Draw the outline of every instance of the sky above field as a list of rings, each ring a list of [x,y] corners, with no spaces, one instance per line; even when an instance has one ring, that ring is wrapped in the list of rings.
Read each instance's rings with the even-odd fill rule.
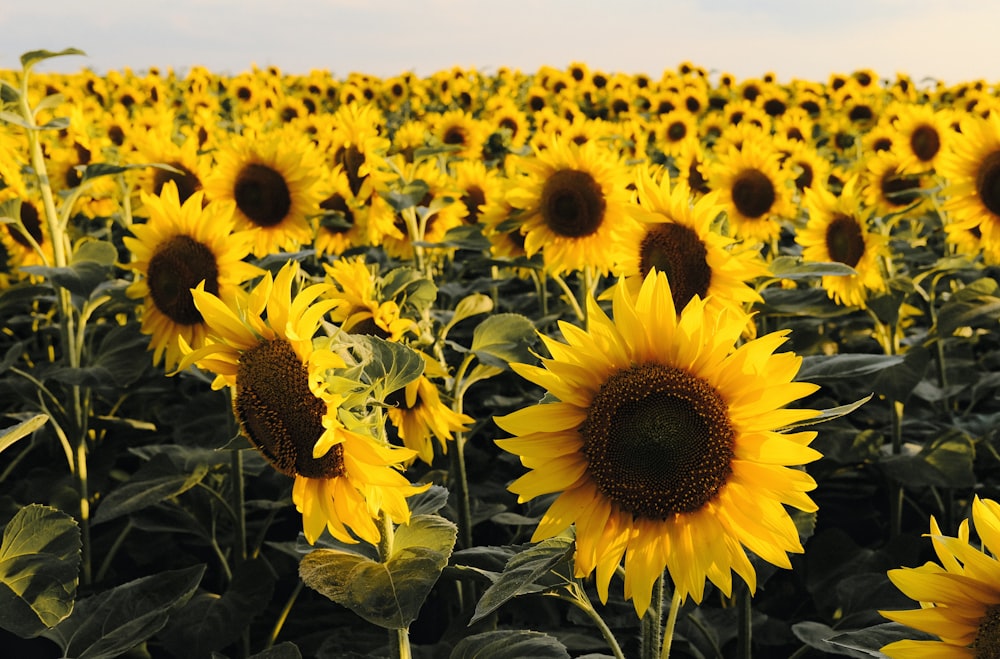
[[[50,62],[42,69],[72,72],[87,67],[99,72],[128,67],[140,72],[154,66],[182,71],[201,64],[216,73],[230,74],[273,65],[290,74],[326,69],[338,78],[357,71],[386,78],[409,70],[421,76],[456,66],[490,72],[502,66],[532,72],[545,65],[563,68],[575,61],[605,72],[659,74],[687,60],[714,73],[725,71],[743,79],[774,72],[780,81],[801,78],[825,81],[829,75],[868,67],[887,78],[903,71],[919,82],[926,77],[951,83],[980,78],[1000,82],[1000,3],[977,0],[839,0],[832,2],[805,0],[410,0],[67,0],[3,1],[0,7],[0,68],[17,68],[20,53],[31,50],[76,47],[88,54]]]

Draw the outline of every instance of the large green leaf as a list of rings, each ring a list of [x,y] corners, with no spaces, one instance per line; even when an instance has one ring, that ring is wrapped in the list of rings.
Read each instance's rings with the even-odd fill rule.
[[[221,596],[208,592],[197,593],[181,608],[175,612],[159,637],[166,648],[176,656],[190,658],[208,657],[212,651],[222,649],[239,639],[254,617],[264,609],[270,600],[273,591],[275,575],[261,557],[238,565],[233,571],[233,577],[227,589]]]
[[[833,645],[829,642],[830,638],[835,636],[839,633],[827,625],[813,621],[803,621],[792,625],[792,631],[798,639],[808,646],[826,655],[834,655],[854,657],[858,659],[865,659],[871,656],[879,656],[844,647]]]
[[[457,526],[440,516],[414,515],[408,525],[401,525],[396,529],[391,556],[384,562],[374,561],[362,555],[331,549],[317,549],[305,556],[300,564],[300,576],[307,585],[368,621],[387,629],[405,629],[412,623],[448,561],[457,536]]]
[[[553,537],[545,540],[513,556],[507,563],[502,574],[485,592],[478,603],[471,622],[475,622],[490,614],[509,600],[520,595],[542,591],[548,586],[536,583],[558,564],[569,560],[573,547],[573,541],[565,537]]]
[[[806,279],[824,276],[846,276],[858,274],[855,270],[846,264],[835,262],[807,262],[798,257],[786,256],[779,256],[772,261],[770,265],[771,275],[783,279]]]
[[[452,327],[463,320],[472,316],[484,313],[488,313],[493,310],[493,300],[489,296],[479,293],[474,293],[465,297],[457,304],[452,317],[441,331],[442,336],[446,336]]]
[[[200,582],[205,569],[204,564],[178,570],[169,571],[138,579],[85,599],[80,600],[72,614],[55,628],[44,633],[45,637],[57,643],[63,650],[64,656],[79,659],[110,659],[118,656],[142,643],[165,626],[172,612],[190,599]]]
[[[45,414],[37,414],[11,427],[0,430],[0,452],[2,452],[22,438],[31,434],[35,431],[43,426],[48,420],[49,416]]]
[[[373,383],[373,395],[380,400],[384,400],[387,395],[404,387],[422,374],[425,364],[423,358],[414,350],[400,343],[387,341],[373,336],[362,336],[358,344],[359,348],[363,353],[364,371],[369,381]]]
[[[897,355],[869,354],[859,354],[845,353],[832,355],[817,355],[804,357],[796,379],[800,381],[818,383],[843,380],[851,378],[872,376],[886,369],[903,363],[903,356]]]
[[[37,63],[44,60],[69,55],[86,55],[85,51],[75,48],[67,48],[57,52],[45,50],[35,50],[24,53],[20,56],[20,61],[22,66],[25,70],[29,70]]]
[[[504,367],[510,362],[531,363],[534,359],[530,350],[536,338],[535,328],[531,320],[522,315],[514,313],[503,313],[492,315],[479,324],[474,330],[471,350],[483,363],[498,367]]]
[[[902,484],[913,487],[931,486],[946,487],[971,487],[976,483],[976,477],[973,467],[975,456],[974,444],[968,435],[958,430],[954,430],[934,439],[918,451],[910,449],[899,455],[884,456],[879,463],[887,473]],[[908,449],[911,445],[906,445],[903,449]]]
[[[0,626],[24,638],[34,637],[64,620],[72,612],[77,589],[81,544],[79,527],[72,517],[53,508],[32,503],[18,511],[4,529],[0,553]]]
[[[937,330],[939,335],[948,336],[961,327],[996,327],[1000,318],[1000,299],[997,295],[998,284],[993,278],[982,278],[955,292],[941,308],[938,312],[937,321]]]
[[[921,346],[915,346],[904,355],[901,363],[891,365],[877,373],[871,385],[874,391],[885,396],[891,400],[906,402],[916,387],[921,382],[930,363],[931,357],[929,350]]]
[[[522,659],[526,657],[541,659],[569,659],[570,655],[565,646],[557,639],[544,633],[521,630],[498,630],[472,635],[457,642],[448,659]]]
[[[891,622],[863,629],[836,633],[826,639],[830,651],[836,652],[836,648],[846,651],[858,652],[849,656],[877,657],[886,657],[879,649],[893,642],[903,640],[939,640],[934,636],[905,626],[895,622]],[[846,654],[846,652],[837,652],[837,654]]]
[[[208,473],[208,466],[204,464],[195,465],[189,471],[181,470],[164,454],[155,456],[136,471],[130,480],[110,492],[101,502],[93,519],[94,524],[102,523],[139,510],[180,494],[197,485]]]

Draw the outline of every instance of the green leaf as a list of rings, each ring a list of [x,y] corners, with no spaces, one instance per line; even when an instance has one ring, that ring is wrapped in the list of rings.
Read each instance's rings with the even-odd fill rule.
[[[425,366],[424,360],[416,351],[401,343],[391,342],[372,336],[362,336],[359,343],[366,351],[363,360],[363,370],[373,387],[373,396],[383,402],[389,394],[404,387],[422,374]]]
[[[949,336],[960,327],[996,327],[1000,316],[1000,298],[995,295],[998,287],[997,282],[990,278],[981,278],[955,292],[939,310],[937,318],[937,331],[940,336]]]
[[[25,71],[29,70],[36,64],[47,59],[64,56],[73,55],[81,55],[86,56],[85,52],[76,48],[68,48],[57,52],[45,50],[40,50],[28,51],[20,56],[20,61],[22,66]]]
[[[458,304],[451,319],[444,327],[441,334],[442,338],[450,331],[453,326],[465,319],[479,314],[488,313],[493,310],[493,301],[491,297],[480,293],[474,293],[462,299]]]
[[[894,622],[890,622],[862,629],[845,632],[836,632],[826,639],[829,651],[839,654],[847,654],[843,651],[853,651],[859,653],[845,656],[875,657],[881,658],[886,656],[879,650],[886,645],[900,640],[937,641],[937,637],[932,635]],[[837,647],[842,650],[837,653]]]
[[[308,586],[372,623],[387,629],[405,629],[415,620],[424,602],[448,561],[457,536],[457,526],[440,516],[414,515],[408,525],[401,525],[396,529],[391,557],[385,562],[377,562],[360,555],[331,549],[317,549],[305,556],[300,563],[300,576]]]
[[[478,603],[474,614],[470,622],[473,623],[492,613],[502,605],[517,596],[544,590],[547,586],[535,583],[561,562],[568,561],[573,550],[573,541],[565,537],[553,537],[545,540],[532,547],[513,556],[507,563],[500,577],[486,590]]]
[[[975,454],[974,444],[969,436],[958,430],[952,430],[933,440],[918,451],[916,446],[911,444],[904,445],[904,449],[909,449],[904,454],[885,456],[879,463],[889,475],[905,485],[913,487],[932,486],[957,488],[973,486],[976,482],[976,476],[973,469]]]
[[[775,277],[783,279],[805,279],[823,276],[842,276],[857,275],[856,270],[845,264],[837,262],[805,262],[801,258],[789,256],[779,256],[772,261],[770,265],[771,274]]]
[[[869,401],[870,401],[874,394],[869,395],[852,403],[822,410],[819,415],[802,421],[791,424],[781,429],[782,432],[797,428],[818,424],[845,416],[853,412]]]
[[[165,626],[172,612],[189,600],[197,588],[205,571],[204,565],[164,572],[132,581],[79,601],[71,616],[43,635],[61,646],[64,656],[80,659],[112,659],[142,643]]]
[[[49,420],[49,416],[45,414],[38,414],[28,419],[10,427],[4,429],[0,434],[0,452],[2,452],[24,437],[28,436],[41,427]]]
[[[922,346],[915,346],[904,355],[901,363],[890,366],[878,372],[871,385],[874,391],[885,396],[891,400],[906,402],[917,385],[922,381],[931,359],[930,351]]]
[[[428,194],[430,189],[427,183],[422,180],[418,179],[404,185],[402,189],[389,191],[384,197],[391,207],[398,212],[418,205]]]
[[[102,500],[91,522],[95,525],[115,519],[176,496],[190,489],[203,480],[208,472],[208,466],[204,464],[195,465],[190,471],[180,471],[166,455],[157,455],[139,468],[127,482],[112,491]]]
[[[819,651],[825,655],[836,655],[853,657],[863,659],[872,656],[876,656],[859,651],[831,645],[829,639],[840,633],[827,625],[813,621],[803,621],[792,625],[792,631],[797,638],[809,647]]]
[[[381,293],[384,298],[396,300],[401,307],[409,306],[419,315],[432,306],[437,299],[437,286],[415,269],[407,267],[399,267],[389,271],[382,278]]]
[[[72,612],[77,589],[81,547],[80,530],[75,520],[70,516],[51,507],[33,504],[20,509],[5,527],[0,545],[0,627],[24,638],[35,637],[67,618]]]
[[[534,359],[530,349],[536,339],[536,333],[532,321],[523,315],[512,313],[493,314],[479,324],[474,331],[471,350],[482,362],[492,366],[505,367],[509,362],[531,363]]]
[[[174,612],[160,637],[165,647],[177,657],[203,657],[215,650],[220,650],[238,640],[257,614],[264,610],[271,598],[274,588],[275,576],[263,558],[241,562],[233,571],[233,576],[226,591],[220,596],[214,593],[202,592],[195,594],[185,605]]]
[[[838,381],[850,378],[867,377],[878,373],[886,369],[903,363],[904,357],[899,355],[865,354],[844,353],[832,355],[814,355],[804,357],[799,372],[796,377],[796,381],[818,383]]]
[[[114,265],[118,258],[118,254],[117,250],[113,244],[106,241],[88,239],[80,242],[73,251],[71,263],[93,262],[103,266],[110,266]]]
[[[46,278],[55,286],[69,290],[73,294],[81,297],[88,298],[93,290],[106,279],[110,268],[97,262],[88,260],[76,262],[66,267],[28,266],[23,266],[19,269],[24,272]]]
[[[880,296],[868,299],[867,305],[883,323],[893,327],[898,322],[901,308],[906,299],[914,292],[914,284],[907,278],[897,278],[889,281],[888,292]]]
[[[407,503],[413,515],[431,515],[437,512],[447,504],[449,493],[447,488],[437,485],[431,485],[431,487],[427,490],[407,498]]]
[[[450,247],[467,250],[476,251],[481,251],[488,250],[491,246],[490,240],[484,236],[481,225],[470,225],[462,224],[448,230],[442,238],[434,245],[440,247]]]
[[[520,630],[498,630],[468,636],[457,643],[450,654],[448,659],[522,659],[526,657],[541,659],[569,659],[570,655],[566,647],[556,638],[540,632]]]
[[[813,287],[798,289],[788,289],[772,287],[764,290],[761,294],[764,302],[758,306],[762,313],[771,316],[785,316],[819,318],[832,318],[852,313],[852,308],[835,304],[829,297],[824,289]]]

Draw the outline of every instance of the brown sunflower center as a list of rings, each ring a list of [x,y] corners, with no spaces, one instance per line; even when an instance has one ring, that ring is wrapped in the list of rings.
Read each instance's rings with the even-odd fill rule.
[[[696,295],[704,298],[707,294],[712,275],[711,267],[707,264],[707,249],[697,233],[691,228],[677,223],[663,223],[656,225],[647,232],[640,244],[640,272],[643,278],[654,268],[665,273],[670,284],[672,295],[676,309],[681,310]]]
[[[308,478],[334,478],[344,474],[343,448],[339,443],[319,459],[312,457],[313,447],[324,432],[323,419],[326,412],[326,403],[312,393],[309,387],[307,369],[290,344],[284,338],[262,341],[241,355],[237,369],[234,409],[244,434],[264,455],[278,471],[289,476],[301,475]]]
[[[886,173],[881,180],[881,190],[886,201],[891,205],[898,207],[906,206],[917,200],[919,196],[919,190],[921,186],[919,178],[912,176],[903,176],[894,169]]]
[[[732,186],[732,196],[733,202],[740,214],[749,218],[758,218],[766,214],[776,201],[776,191],[770,178],[764,173],[756,169],[746,169],[738,175]]]
[[[681,121],[676,121],[671,123],[667,129],[667,137],[670,142],[677,142],[682,140],[687,134],[687,127],[685,123]]]
[[[43,239],[41,220],[38,210],[32,203],[22,200],[19,216],[23,227],[31,237],[38,245],[42,245]],[[21,231],[8,224],[7,227],[8,232],[14,241],[26,248],[31,249],[32,247],[29,240],[23,235]]]
[[[337,193],[335,193],[320,203],[320,208],[325,211],[332,211],[332,216],[328,221],[325,217],[321,224],[323,228],[333,233],[343,233],[348,231],[355,225],[356,219],[352,210],[343,196]]]
[[[648,363],[620,370],[608,378],[592,401],[580,431],[584,439],[583,452],[589,460],[588,471],[601,493],[624,510],[639,518],[663,520],[674,514],[694,512],[713,499],[730,476],[735,433],[730,423],[726,404],[716,389],[703,380],[680,369],[656,363]]]
[[[826,233],[826,244],[831,260],[845,264],[853,268],[858,264],[865,252],[865,242],[861,228],[855,218],[844,215],[838,215],[829,223]]]
[[[993,605],[988,607],[979,625],[976,637],[972,645],[975,659],[1000,659],[1000,605]]]
[[[237,176],[233,196],[240,211],[255,224],[262,227],[272,227],[283,221],[290,211],[292,204],[291,194],[284,177],[277,171],[266,165],[253,163],[245,166]]]
[[[186,235],[176,235],[160,245],[150,260],[147,272],[147,280],[151,297],[157,309],[178,325],[195,325],[203,322],[203,318],[195,306],[190,290],[204,280],[204,290],[214,295],[219,295],[219,271],[215,256],[208,246]]]
[[[467,134],[463,127],[459,126],[451,126],[444,133],[442,140],[445,144],[452,145],[466,145],[468,138]]]
[[[976,179],[976,190],[983,205],[994,215],[1000,216],[1000,150],[991,153],[983,159],[978,171]]]
[[[467,210],[467,214],[463,221],[468,224],[477,224],[480,212],[480,208],[485,202],[485,194],[481,187],[474,185],[468,188],[461,199]]]
[[[199,178],[189,169],[179,162],[174,161],[167,164],[180,172],[173,172],[158,167],[154,169],[153,180],[153,193],[159,195],[164,185],[169,181],[174,181],[176,185],[180,203],[184,202],[202,187]]]
[[[814,175],[814,171],[812,167],[809,163],[802,161],[794,163],[801,169],[801,173],[796,177],[795,182],[797,189],[801,191],[812,186]]]
[[[606,206],[606,201],[601,187],[588,172],[570,169],[555,171],[546,181],[541,194],[541,214],[548,227],[559,236],[569,238],[581,238],[595,233],[603,222]]]
[[[933,159],[935,155],[939,152],[941,145],[940,137],[937,130],[931,126],[927,125],[921,125],[914,130],[910,138],[910,145],[913,152],[921,162],[927,162]]]
[[[349,183],[349,187],[353,195],[357,196],[361,189],[365,176],[361,176],[360,169],[365,163],[365,155],[353,144],[346,147],[341,147],[337,152],[334,158],[335,162],[341,164],[348,178]]]

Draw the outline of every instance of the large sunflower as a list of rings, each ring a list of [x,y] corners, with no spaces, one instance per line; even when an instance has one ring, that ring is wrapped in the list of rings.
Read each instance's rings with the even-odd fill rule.
[[[233,300],[240,290],[241,283],[262,273],[261,269],[242,260],[250,250],[254,237],[252,231],[234,231],[232,202],[214,202],[204,205],[204,193],[195,191],[181,204],[176,182],[170,179],[163,186],[159,197],[142,192],[142,202],[149,215],[147,222],[131,224],[132,235],[122,238],[126,247],[132,254],[130,268],[140,275],[125,291],[129,297],[143,299],[141,332],[151,335],[150,349],[154,350],[153,363],[157,366],[163,359],[166,370],[172,370],[182,358],[179,337],[189,346],[199,348],[204,344],[208,329],[204,319],[194,304],[190,290],[201,283],[207,291],[226,300]]]
[[[713,192],[692,203],[690,189],[682,183],[671,186],[668,175],[661,170],[659,180],[643,168],[635,178],[639,202],[644,212],[639,215],[643,229],[618,271],[637,287],[653,268],[667,274],[676,308],[683,308],[694,296],[709,297],[709,306],[715,309],[732,304],[739,305],[760,301],[760,296],[746,281],[766,274],[766,267],[757,250],[735,250],[734,242],[713,228],[713,223],[722,210]]]
[[[534,156],[519,159],[517,166],[525,176],[507,192],[507,200],[513,208],[522,210],[522,232],[525,236],[525,252],[530,257],[541,251],[545,268],[555,274],[592,268],[605,275],[624,256],[629,244],[629,234],[638,231],[638,225],[631,216],[632,208],[627,187],[626,169],[618,157],[592,141],[579,146],[568,139],[551,138],[544,150],[536,147]]]
[[[796,233],[795,241],[804,248],[802,254],[803,260],[817,262],[838,262],[855,269],[857,274],[842,276],[825,276],[820,280],[823,287],[838,304],[863,308],[870,293],[880,293],[887,289],[881,265],[882,257],[887,256],[887,245],[884,237],[869,230],[867,218],[856,190],[857,178],[851,178],[846,184],[840,196],[835,196],[823,188],[810,188],[805,191],[804,199],[809,211],[808,224]]]
[[[294,250],[313,240],[313,230],[308,218],[319,214],[320,193],[316,185],[321,173],[319,160],[310,142],[303,136],[287,131],[266,136],[252,132],[234,138],[216,152],[216,170],[204,183],[206,194],[211,200],[231,200],[235,202],[238,228],[258,228],[252,252],[259,257],[283,250]]]
[[[382,512],[398,523],[408,523],[410,512],[405,498],[422,490],[411,485],[396,468],[414,456],[414,451],[380,444],[374,437],[346,428],[337,413],[344,398],[326,385],[325,375],[329,369],[345,366],[341,358],[332,350],[314,350],[312,338],[333,301],[314,302],[330,285],[313,284],[292,297],[292,284],[298,270],[296,262],[288,262],[273,279],[269,272],[248,296],[245,306],[231,307],[200,285],[193,292],[196,306],[211,329],[212,339],[206,346],[187,355],[181,363],[182,368],[194,363],[217,374],[213,387],[232,386],[234,412],[244,435],[258,448],[276,470],[293,478],[292,500],[303,516],[303,529],[307,540],[313,544],[325,527],[337,540],[355,542],[352,533],[373,545],[381,536],[375,521]]]
[[[959,230],[977,230],[981,236],[985,252],[995,262],[1000,261],[1000,113],[993,112],[986,119],[973,115],[966,115],[961,122],[961,133],[953,137],[950,151],[943,155],[938,165],[938,172],[947,179],[948,183],[942,194],[947,198],[944,207],[948,212],[950,222]]]
[[[791,202],[791,187],[790,175],[781,168],[779,154],[754,141],[746,141],[740,149],[731,148],[712,163],[709,175],[710,187],[720,192],[720,201],[726,208],[729,219],[736,237],[757,241],[767,242],[777,238],[780,233],[782,219],[794,217],[795,210]]]
[[[930,524],[930,536],[940,564],[928,562],[919,567],[894,569],[888,572],[889,579],[907,596],[920,602],[920,609],[879,612],[888,619],[937,636],[940,640],[907,640],[897,641],[881,648],[884,654],[895,659],[942,659],[995,657],[1000,655],[1000,562],[996,559],[1000,548],[1000,503],[977,497],[973,500],[972,514],[976,531],[986,548],[981,549],[971,544],[968,519],[962,520],[957,537],[944,536],[932,516]]]
[[[678,316],[665,274],[649,274],[634,298],[626,285],[614,287],[613,320],[590,298],[588,331],[560,322],[567,343],[541,337],[552,356],[538,366],[513,364],[514,371],[548,390],[558,401],[535,405],[495,419],[499,426],[517,437],[496,441],[503,449],[521,456],[521,462],[531,470],[508,486],[522,502],[548,493],[559,493],[532,536],[535,541],[553,536],[576,524],[576,574],[583,577],[596,570],[600,597],[606,602],[611,578],[624,557],[625,591],[640,617],[650,604],[653,583],[667,568],[679,595],[702,601],[706,577],[729,595],[734,571],[755,591],[756,574],[744,548],[776,566],[790,567],[787,552],[802,552],[799,535],[784,505],[812,512],[817,507],[805,493],[815,487],[814,479],[795,467],[821,457],[809,445],[816,432],[780,434],[774,430],[816,415],[814,410],[784,409],[784,405],[817,391],[815,385],[793,381],[802,359],[790,352],[774,353],[789,333],[785,329],[735,346],[748,322],[747,314],[730,310],[709,314],[705,302],[696,296]]]

